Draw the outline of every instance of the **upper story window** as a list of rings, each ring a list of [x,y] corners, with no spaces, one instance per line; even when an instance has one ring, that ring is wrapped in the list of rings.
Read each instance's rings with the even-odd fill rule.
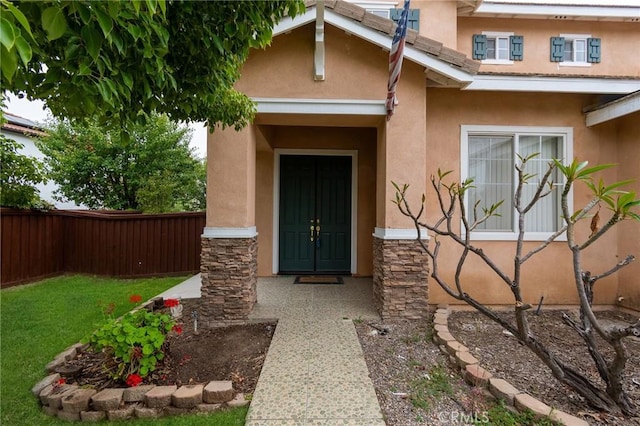
[[[409,9],[407,20],[407,28],[419,31],[419,27],[420,9]],[[396,24],[399,20],[402,12],[402,8],[390,9],[390,17]]]
[[[345,0],[349,3],[352,3],[356,5],[365,9],[369,13],[388,19],[390,18],[390,10],[396,7],[398,1],[383,1],[375,0],[377,1],[363,0]]]
[[[599,38],[593,38],[589,35],[581,34],[562,34],[558,37],[552,37],[550,41],[550,46],[551,62],[557,62],[563,66],[591,66],[592,63],[599,63],[601,55],[601,42]]]
[[[390,9],[381,9],[367,8],[366,11],[375,15],[388,19],[390,18]]]
[[[536,191],[538,183],[546,171],[548,163],[555,158],[564,161],[572,157],[572,128],[567,128],[495,126],[461,126],[461,141],[462,181],[469,177],[474,178],[474,187],[467,192],[466,196],[468,221],[473,222],[473,207],[478,201],[479,209],[503,201],[498,212],[500,216],[491,217],[471,234],[473,240],[517,240],[518,224],[518,217],[513,204],[518,179],[515,165],[520,162],[519,157],[526,157],[535,153],[540,154],[527,162],[525,172],[534,176],[523,187],[521,202],[524,206],[531,200]],[[540,200],[525,216],[525,240],[544,240],[563,226],[560,196],[564,183],[564,177],[556,170],[551,177],[555,191]]]
[[[392,1],[381,1],[359,0],[347,0],[347,2],[355,4],[365,9],[369,13],[385,18],[394,20],[397,23],[400,18],[402,8],[397,8],[398,4],[398,0]],[[419,31],[419,27],[420,9],[409,9],[407,20],[407,28]],[[403,6],[401,2],[399,6]]]
[[[519,61],[523,60],[523,37],[514,35],[512,32],[490,32],[486,31],[481,34],[475,34],[473,37],[473,59],[482,60],[483,64],[511,64],[515,61]]]

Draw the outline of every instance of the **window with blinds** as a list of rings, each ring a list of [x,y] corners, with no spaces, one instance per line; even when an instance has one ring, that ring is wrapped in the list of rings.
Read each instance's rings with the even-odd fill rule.
[[[467,194],[467,220],[474,222],[473,206],[478,204],[478,213],[482,215],[482,208],[503,201],[498,211],[499,215],[490,218],[475,230],[473,237],[479,239],[514,239],[518,230],[518,217],[514,205],[514,200],[518,178],[515,166],[521,163],[521,159],[537,153],[537,155],[526,163],[525,173],[534,176],[524,184],[521,197],[521,204],[526,205],[531,201],[537,189],[537,185],[553,159],[566,160],[570,149],[570,129],[542,128],[528,128],[518,129],[509,127],[471,126],[463,126],[462,140],[463,164],[463,179],[474,178],[474,186]],[[555,170],[551,176],[553,192],[540,200],[525,216],[525,231],[530,239],[544,239],[563,226],[561,212],[560,197],[564,183],[562,174]]]

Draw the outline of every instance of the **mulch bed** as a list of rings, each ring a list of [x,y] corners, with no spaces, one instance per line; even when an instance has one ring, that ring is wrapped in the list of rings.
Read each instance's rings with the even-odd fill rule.
[[[451,314],[449,318],[449,330],[456,339],[469,348],[470,352],[480,361],[482,366],[496,376],[507,380],[520,390],[525,391],[550,406],[582,418],[592,424],[602,425],[635,424],[640,425],[640,418],[631,419],[612,416],[605,413],[600,413],[586,405],[582,397],[563,385],[554,378],[545,364],[528,349],[517,342],[514,337],[504,334],[500,326],[475,311],[458,311]],[[539,316],[529,315],[532,332],[564,362],[573,365],[577,371],[584,373],[595,383],[603,385],[599,375],[583,341],[576,332],[562,321],[562,311],[542,311]],[[640,376],[640,338],[624,338],[629,355],[624,376],[624,387],[631,401],[640,404]],[[631,324],[638,319],[619,311],[596,312],[597,317],[606,321],[621,321]],[[598,337],[599,346],[607,358],[611,359],[613,352],[607,344]],[[505,312],[503,317],[513,320],[513,312]],[[577,315],[577,310],[569,313]]]
[[[247,394],[253,393],[276,326],[275,322],[232,326],[195,332],[191,314],[202,301],[195,299],[187,299],[183,302],[182,334],[178,336],[169,336],[166,341],[168,348],[165,358],[153,373],[145,378],[142,384],[169,385],[180,385],[206,382],[217,380],[232,380],[235,391]],[[108,365],[104,354],[87,351],[65,364],[69,366],[80,366],[80,372],[77,376],[67,379],[67,383],[90,386],[95,389],[126,387],[125,383],[112,380],[104,368]]]

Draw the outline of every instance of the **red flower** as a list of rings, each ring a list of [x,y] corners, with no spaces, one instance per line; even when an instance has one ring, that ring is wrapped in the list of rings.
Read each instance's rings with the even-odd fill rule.
[[[130,296],[129,301],[132,303],[137,303],[141,302],[142,298],[142,296],[137,294],[134,294]]]
[[[171,308],[172,307],[178,306],[180,303],[178,299],[165,299],[164,302],[164,306],[167,307]]]
[[[59,379],[57,383],[58,385],[62,385],[66,383],[66,380],[64,378],[60,378],[62,379]]]
[[[181,335],[183,331],[183,329],[181,325],[180,325],[177,324],[172,327],[172,332],[173,330],[176,334]]]
[[[142,378],[137,374],[131,374],[127,377],[126,382],[126,384],[130,387],[134,387],[138,385],[142,382]]]

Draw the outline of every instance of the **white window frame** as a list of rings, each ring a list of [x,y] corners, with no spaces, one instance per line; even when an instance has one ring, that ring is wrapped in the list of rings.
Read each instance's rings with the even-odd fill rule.
[[[388,19],[390,19],[390,9],[371,8],[367,8],[366,11],[375,15]]]
[[[390,20],[390,10],[399,7],[397,1],[368,1],[350,0],[346,0],[347,2],[358,5],[358,6],[364,8],[368,12],[385,18]]]
[[[495,39],[496,43],[496,57],[498,50],[498,38],[506,38],[507,42],[507,59],[484,59],[480,62],[483,64],[496,65],[511,65],[515,62],[509,59],[511,46],[510,40],[510,36],[514,36],[514,32],[502,32],[488,31],[484,31],[481,33],[487,37],[487,43],[489,39]]]
[[[588,53],[588,39],[592,37],[591,34],[560,34],[559,36],[564,37],[565,43],[570,40],[572,43],[572,51],[573,61],[565,61],[563,57],[563,61],[559,62],[559,66],[576,67],[590,67],[593,65],[586,61]],[[575,61],[575,56],[576,52],[575,45],[576,40],[584,40],[585,44],[585,61]]]
[[[564,138],[563,155],[566,163],[573,161],[573,127],[509,126],[473,125],[461,125],[461,133],[460,137],[461,145],[461,182],[468,178],[468,169],[469,165],[468,156],[469,137],[480,134],[485,135],[505,136],[508,135],[519,136],[523,135],[550,136],[560,136]],[[518,233],[516,229],[513,231],[473,231],[470,236],[471,239],[477,241],[515,241],[518,237]],[[524,241],[543,241],[551,236],[554,232],[525,232]],[[573,195],[570,191],[568,199],[569,211],[573,211]],[[512,205],[514,217],[514,230],[517,226],[517,213]],[[555,241],[566,241],[566,234],[562,234]],[[513,183],[517,180],[517,172],[514,167]],[[514,155],[517,153],[514,149]],[[465,195],[465,203],[467,198]]]

